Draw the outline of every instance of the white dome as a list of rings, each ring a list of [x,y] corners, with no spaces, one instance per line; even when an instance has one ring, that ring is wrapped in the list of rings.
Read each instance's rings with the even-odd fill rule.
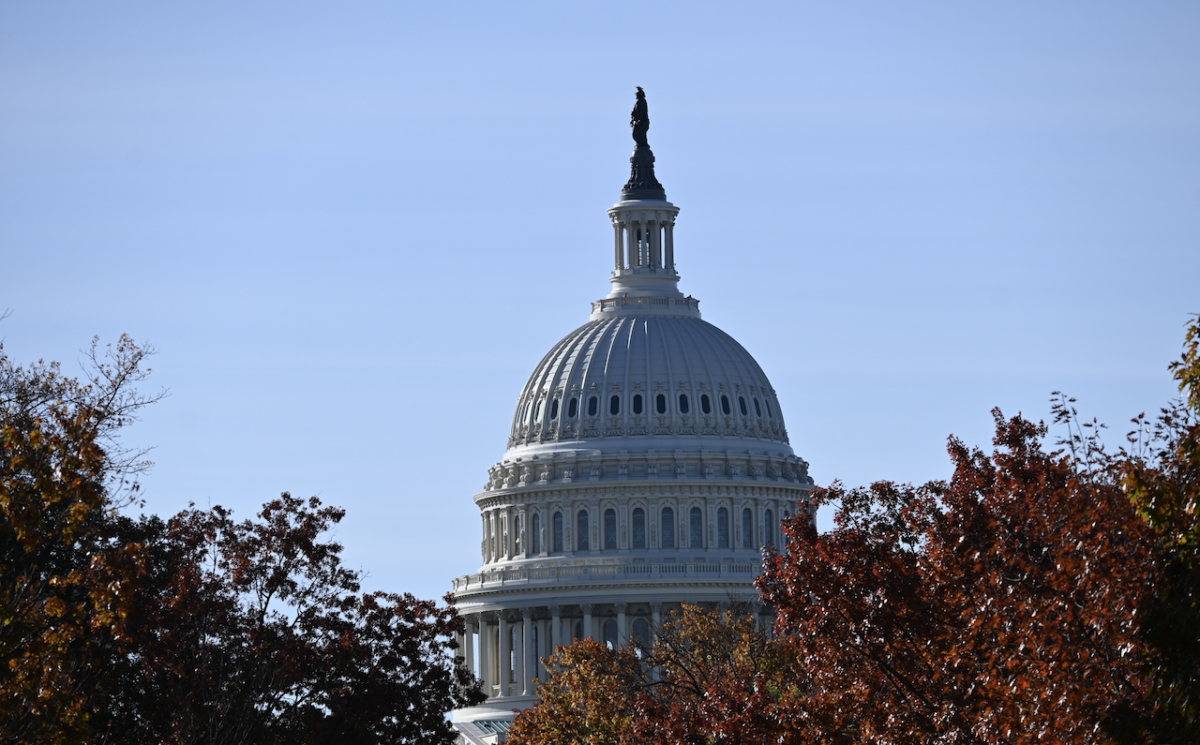
[[[590,321],[572,332],[552,348],[533,372],[521,393],[511,429],[506,459],[569,448],[623,449],[717,447],[759,447],[791,455],[782,413],[773,388],[757,362],[738,342],[717,327],[700,319],[696,311],[667,315],[643,314],[629,307],[630,314]]]
[[[767,623],[752,582],[762,568],[761,549],[782,541],[781,523],[795,515],[811,514],[809,465],[792,451],[777,395],[756,360],[728,334],[701,319],[697,300],[680,292],[675,264],[675,220],[680,210],[668,201],[653,171],[654,156],[640,140],[620,202],[607,210],[614,231],[609,295],[591,303],[591,319],[555,344],[536,367],[519,395],[503,459],[488,469],[488,479],[474,499],[481,511],[480,571],[453,580],[458,608],[467,620],[466,657],[474,665],[472,647],[478,629],[479,672],[490,702],[455,714],[460,733],[481,735],[511,719],[513,709],[533,704],[545,654],[571,639],[589,635],[618,646],[633,638],[649,639],[667,615],[682,602],[727,608],[740,601]]]

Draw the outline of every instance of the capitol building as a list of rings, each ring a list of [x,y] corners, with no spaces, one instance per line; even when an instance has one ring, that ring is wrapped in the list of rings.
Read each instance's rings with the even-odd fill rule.
[[[518,396],[503,458],[488,469],[486,485],[474,499],[480,510],[482,565],[477,573],[455,579],[452,588],[467,626],[460,650],[489,698],[484,704],[453,712],[462,743],[491,743],[503,738],[514,712],[536,703],[534,678],[546,679],[543,662],[557,646],[588,636],[617,647],[634,638],[648,644],[662,621],[683,602],[716,608],[745,602],[766,626],[773,615],[758,604],[753,581],[761,570],[761,547],[781,541],[780,522],[810,508],[808,464],[793,452],[775,389],[751,354],[729,335],[702,318],[699,300],[680,291],[676,259],[687,243],[675,244],[678,212],[655,175],[644,96],[640,90],[632,121],[637,146],[631,158],[631,176],[608,213],[612,231],[610,292],[591,303],[587,321],[554,345],[536,366]]]

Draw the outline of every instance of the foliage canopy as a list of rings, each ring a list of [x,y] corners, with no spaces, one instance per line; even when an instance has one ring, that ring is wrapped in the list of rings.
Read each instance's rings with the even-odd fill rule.
[[[138,475],[148,467],[144,452],[121,447],[119,431],[162,395],[143,396],[135,388],[150,372],[142,367],[148,352],[124,337],[103,353],[92,344],[90,384],[63,376],[57,364],[15,367],[0,348],[0,712],[0,742],[25,743],[452,743],[455,738],[445,718],[447,710],[480,702],[484,697],[454,654],[463,625],[447,595],[445,606],[401,593],[360,593],[360,573],[341,566],[341,546],[326,537],[345,511],[285,494],[265,505],[254,520],[236,521],[225,508],[189,509],[170,519],[127,517],[118,510],[136,500]]]

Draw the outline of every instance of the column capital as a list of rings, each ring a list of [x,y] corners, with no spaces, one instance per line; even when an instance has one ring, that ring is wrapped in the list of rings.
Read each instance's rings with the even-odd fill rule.
[[[654,602],[650,604],[652,613],[661,614],[662,610],[662,602]]]
[[[583,613],[588,615],[592,614],[594,605],[590,603],[582,604],[581,603],[580,607]]]
[[[560,617],[562,614],[562,605],[554,605],[550,607],[550,612],[553,617]]]
[[[614,605],[615,609],[618,614],[622,614],[626,613],[628,605],[627,603],[621,602]]]
[[[519,609],[523,620],[527,622],[531,620],[533,613],[533,608],[526,606]]]

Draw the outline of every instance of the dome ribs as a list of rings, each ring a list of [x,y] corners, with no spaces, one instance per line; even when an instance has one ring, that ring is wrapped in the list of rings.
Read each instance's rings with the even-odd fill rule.
[[[712,324],[693,316],[652,315],[622,315],[588,322],[561,339],[543,359],[522,390],[509,443],[510,450],[530,447],[541,452],[559,442],[581,442],[609,438],[675,437],[692,438],[722,437],[788,444],[781,405],[760,366],[736,340]],[[721,394],[728,395],[732,412],[725,417],[720,402]],[[591,395],[598,396],[596,415],[588,415],[588,402]],[[708,394],[711,414],[703,415],[700,396]],[[666,396],[666,413],[657,413],[657,395]],[[688,395],[689,411],[685,415],[680,409],[680,394]],[[618,415],[610,414],[611,396],[619,396]],[[634,411],[634,395],[642,395],[641,412]],[[569,415],[571,397],[578,397],[574,418]],[[550,419],[555,399],[559,401],[558,418]],[[747,413],[742,415],[739,396],[746,399]],[[754,400],[771,407],[756,410]]]

